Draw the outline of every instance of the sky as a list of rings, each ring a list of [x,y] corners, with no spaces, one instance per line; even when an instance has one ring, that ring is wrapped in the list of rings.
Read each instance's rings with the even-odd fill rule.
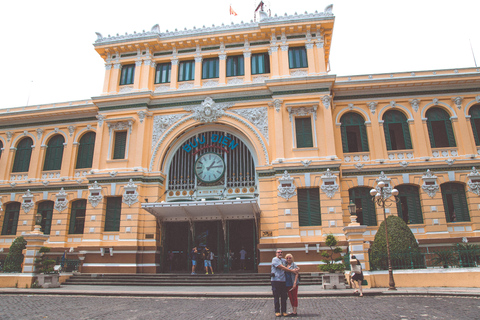
[[[95,32],[100,32],[103,36],[139,32],[150,29],[158,22],[162,31],[215,25],[252,21],[254,9],[260,0],[178,0],[174,1],[158,0],[154,1],[96,0],[70,1],[61,0],[4,1],[0,6],[0,18],[1,42],[0,57],[2,62],[0,81],[0,109],[88,99],[101,95],[105,71],[104,62],[94,49]],[[273,14],[280,15],[318,11],[322,12],[327,5],[332,4],[335,21],[330,58],[331,73],[341,76],[350,75],[475,67],[473,51],[480,67],[480,27],[478,16],[480,9],[480,0],[418,0],[414,1],[372,0],[264,0]],[[228,14],[230,5],[238,15],[234,17]]]

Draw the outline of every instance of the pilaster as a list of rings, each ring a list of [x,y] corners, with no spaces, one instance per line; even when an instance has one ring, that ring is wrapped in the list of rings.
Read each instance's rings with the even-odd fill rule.
[[[141,80],[143,71],[142,66],[143,62],[142,60],[138,60],[134,62],[136,63],[135,64],[134,80],[133,89],[135,91],[140,91],[141,85]]]
[[[105,72],[104,81],[103,90],[102,94],[107,95],[105,94],[109,94],[109,88],[112,75],[112,70],[113,64],[111,63],[106,63],[105,66]]]
[[[171,69],[170,86],[170,90],[175,90],[177,89],[178,81],[178,62],[179,62],[177,58],[173,58],[171,61]]]
[[[320,108],[324,111],[323,112],[324,125],[323,123],[324,136],[328,138],[325,140],[325,154],[328,156],[336,156],[335,138],[334,136],[335,130],[333,121],[332,110],[333,109],[332,104],[332,98],[329,94],[321,97],[322,105],[323,103],[324,108]]]
[[[195,59],[195,70],[194,87],[201,87],[202,77],[202,64],[203,58],[200,56],[196,56]]]
[[[110,74],[109,89],[109,94],[114,94],[118,92],[118,88],[120,79],[120,76],[122,65],[118,62],[114,64]]]
[[[251,63],[251,53],[250,51],[246,51],[243,53],[244,57],[244,66],[245,70],[244,75],[244,82],[246,83],[250,83],[252,82]]]
[[[315,55],[314,52],[314,46],[313,42],[311,43],[306,43],[305,46],[307,55],[308,69],[308,74],[312,75],[316,73]]]
[[[227,55],[224,53],[220,53],[219,56],[219,85],[226,85],[226,63]]]

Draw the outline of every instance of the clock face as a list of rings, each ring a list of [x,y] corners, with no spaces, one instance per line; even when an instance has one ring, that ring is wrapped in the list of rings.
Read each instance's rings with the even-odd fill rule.
[[[210,183],[218,181],[224,174],[225,170],[225,164],[222,157],[215,153],[205,153],[198,158],[195,164],[194,170],[199,180],[206,183]]]

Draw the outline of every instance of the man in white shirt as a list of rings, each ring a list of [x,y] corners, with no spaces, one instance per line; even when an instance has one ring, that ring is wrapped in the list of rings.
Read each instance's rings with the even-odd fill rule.
[[[280,249],[276,249],[276,256],[272,259],[271,272],[271,278],[272,290],[274,298],[275,313],[276,317],[284,316],[288,316],[287,311],[287,294],[285,272],[290,272],[298,274],[299,268],[293,270],[289,269],[285,266],[286,260],[282,258],[284,252]]]
[[[240,267],[243,272],[245,268],[245,261],[247,252],[243,249],[245,248],[243,246],[240,252],[239,251],[240,255]]]

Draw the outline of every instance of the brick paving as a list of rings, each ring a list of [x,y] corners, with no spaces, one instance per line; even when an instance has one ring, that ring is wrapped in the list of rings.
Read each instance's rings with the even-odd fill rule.
[[[4,320],[39,319],[60,320],[71,319],[127,320],[134,319],[190,319],[194,320],[203,319],[233,319],[237,320],[248,319],[274,319],[273,308],[273,299],[267,298],[214,298],[148,297],[69,296],[45,295],[4,294],[0,296],[0,319]],[[391,296],[366,296],[362,298],[350,296],[300,298],[299,305],[299,319],[305,319],[425,319],[480,319],[480,298],[475,296],[471,297],[449,296],[421,296],[393,295]]]

